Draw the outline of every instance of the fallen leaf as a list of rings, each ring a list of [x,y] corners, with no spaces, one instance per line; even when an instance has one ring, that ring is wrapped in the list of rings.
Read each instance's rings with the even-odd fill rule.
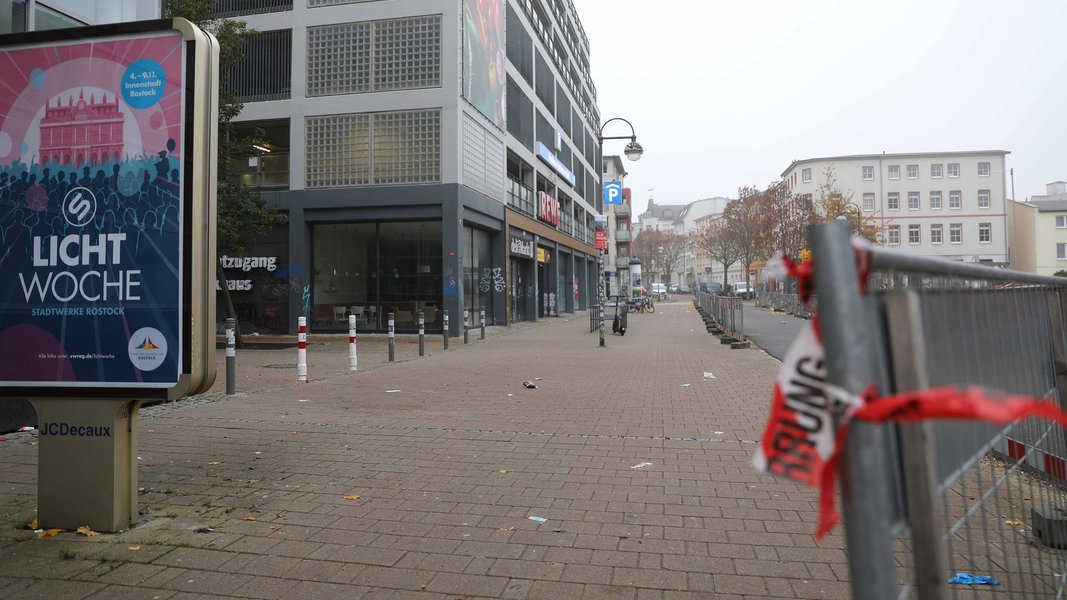
[[[223,464],[219,461],[212,461],[207,464],[211,465],[218,465]]]
[[[1011,520],[1009,519],[1004,521],[1005,524],[1011,526],[1021,526],[1023,523],[1019,520]]]
[[[49,537],[53,537],[60,533],[64,531],[64,529],[54,528],[52,529],[45,530],[36,534],[38,538],[42,538],[47,536]]]
[[[509,473],[508,472],[508,470],[506,469],[502,469],[498,471],[503,474]]]
[[[348,500],[356,500],[360,499],[360,495],[345,495],[344,494],[343,499]]]
[[[35,519],[33,521],[28,524],[27,524],[26,528],[31,530],[35,530],[38,529],[38,521],[39,520]]]
[[[247,517],[242,517],[241,520],[246,521],[256,521],[256,517],[252,516],[245,516]]]
[[[141,548],[141,546],[129,546],[128,549],[130,551],[139,551]]]
[[[287,515],[287,511],[283,510],[276,514],[276,517],[281,518],[285,518]]]
[[[85,526],[77,528],[76,533],[89,537],[93,536],[97,536],[102,535],[98,532],[96,532]]]
[[[251,480],[246,480],[246,483],[250,484],[254,484],[259,483],[263,480],[261,479],[249,479]]]
[[[25,535],[27,536],[21,536],[13,539],[17,542],[24,542],[33,539],[34,535]]]

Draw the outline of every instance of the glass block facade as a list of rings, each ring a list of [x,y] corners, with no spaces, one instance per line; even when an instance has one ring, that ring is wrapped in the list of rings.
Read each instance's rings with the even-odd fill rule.
[[[364,114],[330,115],[308,117],[306,121],[306,188],[319,188],[406,183],[437,183],[441,180],[440,161],[441,134],[440,111],[433,109]]]
[[[307,93],[308,97],[436,87],[441,85],[441,19],[439,15],[331,25],[307,28]]]

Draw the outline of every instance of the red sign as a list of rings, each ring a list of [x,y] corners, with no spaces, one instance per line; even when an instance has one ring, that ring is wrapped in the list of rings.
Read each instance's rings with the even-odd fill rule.
[[[595,246],[597,250],[608,250],[608,239],[607,232],[603,230],[599,229],[595,231]]]
[[[543,191],[539,193],[540,203],[539,217],[541,221],[545,222],[558,228],[560,221],[560,205],[558,200]]]

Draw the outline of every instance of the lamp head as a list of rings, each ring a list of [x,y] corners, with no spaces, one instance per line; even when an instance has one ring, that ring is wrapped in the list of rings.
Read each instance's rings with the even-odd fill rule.
[[[636,161],[640,159],[643,153],[643,147],[634,139],[624,148],[624,153],[627,158],[632,161]]]

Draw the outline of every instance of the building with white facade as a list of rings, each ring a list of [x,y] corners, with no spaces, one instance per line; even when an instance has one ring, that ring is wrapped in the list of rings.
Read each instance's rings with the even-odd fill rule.
[[[818,209],[819,188],[826,180],[826,169],[831,169],[836,181],[835,189],[846,197],[851,194],[855,208],[878,225],[886,246],[916,254],[969,262],[1008,263],[1009,235],[1007,220],[1005,150],[988,151],[897,154],[879,154],[816,158],[794,161],[782,174],[783,181],[793,194],[810,195]]]
[[[246,180],[288,215],[288,224],[255,245],[253,256],[277,257],[277,269],[227,274],[250,282],[235,298],[242,323],[249,322],[252,330],[293,332],[298,315],[307,315],[312,331],[347,331],[347,315],[356,314],[360,330],[385,331],[387,314],[393,313],[397,331],[416,331],[416,314],[423,312],[428,331],[441,331],[443,311],[448,311],[452,336],[462,332],[463,315],[484,312],[489,325],[542,318],[586,308],[595,298],[596,260],[594,219],[603,211],[597,95],[590,76],[589,43],[571,0],[419,0],[370,2],[354,0],[218,0],[219,16],[240,18],[259,32],[245,49],[246,61],[229,75],[231,86],[246,106],[238,119],[245,132],[263,131],[260,154],[248,163]]]
[[[0,34],[53,29],[156,19],[162,15],[162,0],[0,0]]]

